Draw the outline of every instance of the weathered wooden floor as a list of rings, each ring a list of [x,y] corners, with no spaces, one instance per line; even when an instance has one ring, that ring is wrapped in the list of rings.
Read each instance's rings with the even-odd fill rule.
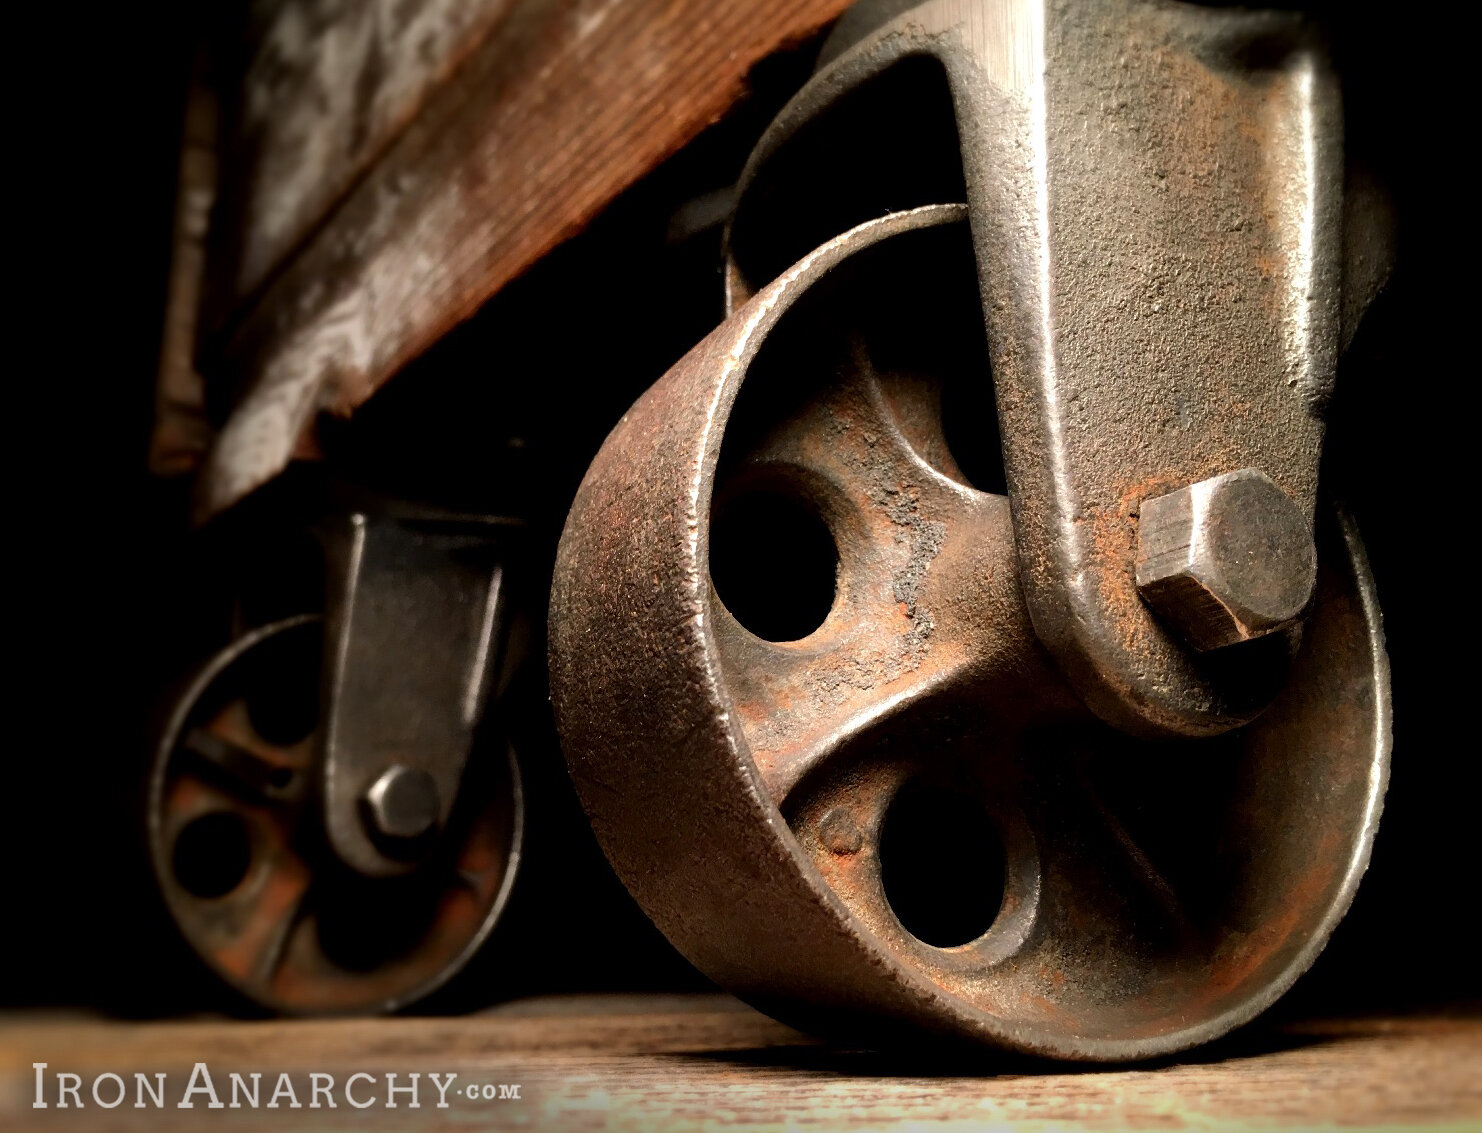
[[[1198,1129],[1433,1128],[1482,1129],[1482,1014],[1315,1023],[1248,1035],[1175,1064],[1102,1070],[1020,1065],[992,1060],[944,1065],[941,1056],[890,1057],[820,1044],[720,996],[575,998],[526,1001],[465,1018],[283,1022],[194,1021],[142,1024],[21,1015],[0,1019],[0,1127],[7,1130],[184,1129],[693,1129],[697,1128],[856,1129]],[[231,1108],[231,1073],[261,1073],[259,1107]],[[210,1110],[205,1089],[192,1095],[193,1109],[178,1108],[197,1062],[204,1062],[223,1109]],[[165,1074],[163,1106],[135,1107],[138,1073]],[[58,1073],[77,1074],[82,1107],[59,1108]],[[404,1091],[386,1108],[387,1073],[402,1087],[419,1073],[416,1110]],[[35,1109],[35,1062],[44,1062],[44,1109]],[[301,1108],[293,1109],[286,1089],[267,1107],[282,1072]],[[126,1089],[122,1105],[103,1110],[91,1095],[95,1084],[104,1103]],[[448,1088],[442,1109],[432,1073]]]

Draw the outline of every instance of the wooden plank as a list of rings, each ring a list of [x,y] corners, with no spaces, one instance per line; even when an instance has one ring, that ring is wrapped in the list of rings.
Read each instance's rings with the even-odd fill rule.
[[[848,0],[518,0],[493,33],[424,107],[276,279],[231,339],[213,377],[248,391],[222,432],[204,470],[198,500],[203,516],[227,506],[280,471],[317,410],[348,413],[405,364],[556,244],[578,231],[621,191],[721,116],[743,92],[747,71],[761,57],[820,28],[846,6]],[[572,326],[580,327],[582,297],[573,295]]]
[[[513,0],[374,0],[348,5],[341,0],[255,0],[250,9],[247,41],[251,44],[229,148],[241,177],[228,187],[223,210],[236,221],[222,233],[231,246],[218,244],[212,253],[223,260],[217,303],[230,308],[258,288],[418,112],[429,95],[475,51],[510,8]]]
[[[187,106],[169,290],[149,466],[157,476],[174,476],[197,471],[214,438],[204,408],[205,384],[196,364],[201,333],[221,329],[322,220],[421,108],[427,97],[481,44],[514,0],[375,0],[347,5],[341,0],[254,0],[246,6],[245,34],[235,35],[237,23],[220,15],[198,51]],[[230,58],[237,39],[249,46],[237,89],[221,92],[213,87],[211,49]],[[223,136],[217,104],[223,95],[234,110]],[[224,153],[228,172],[222,185],[217,168]]]
[[[369,1021],[108,1023],[9,1021],[0,1025],[0,1122],[8,1129],[92,1129],[103,1115],[91,1097],[91,1082],[104,1070],[128,1082],[128,1102],[106,1114],[110,1128],[160,1130],[213,1127],[217,1117],[230,1129],[453,1128],[780,1129],[1000,1128],[1005,1129],[1279,1129],[1420,1127],[1478,1128],[1482,1115],[1482,1016],[1313,1023],[1266,1032],[1177,1064],[1102,1070],[1016,1064],[992,1056],[952,1061],[925,1053],[892,1057],[817,1043],[722,996],[573,997],[526,1002],[461,1019],[388,1019]],[[196,1062],[205,1062],[217,1090],[227,1089],[231,1072],[263,1074],[260,1105],[207,1115],[203,1094],[192,1111],[176,1108]],[[458,1074],[454,1087],[519,1085],[520,1099],[472,1100],[449,1089],[447,1109],[438,1108],[428,1073]],[[167,1108],[134,1108],[134,1072],[166,1073]],[[384,1109],[386,1073],[403,1085],[420,1072],[420,1109]],[[58,1072],[81,1075],[83,1110],[58,1108]],[[287,1073],[303,1109],[265,1108],[279,1073]],[[311,1109],[310,1072],[333,1076],[336,1107]],[[359,1112],[347,1106],[343,1083],[354,1072],[370,1075],[355,1086],[357,1100],[378,1099]],[[35,1109],[34,1062],[45,1062],[45,1111]],[[109,1101],[118,1087],[104,1080],[101,1097]]]
[[[204,406],[204,382],[196,366],[197,329],[207,265],[209,222],[218,186],[217,138],[218,100],[207,79],[209,57],[204,47],[198,47],[193,57],[191,80],[187,91],[176,196],[171,255],[159,365],[156,378],[154,423],[148,456],[148,469],[157,476],[177,477],[194,471],[211,443],[212,432]]]

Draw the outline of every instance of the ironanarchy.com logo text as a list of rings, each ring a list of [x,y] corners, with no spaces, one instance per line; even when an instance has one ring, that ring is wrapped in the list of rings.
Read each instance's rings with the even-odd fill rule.
[[[112,1110],[132,1099],[132,1108],[282,1109],[355,1108],[422,1108],[424,1100],[429,1107],[448,1108],[458,1102],[521,1101],[521,1084],[458,1082],[458,1072],[426,1073],[427,1090],[421,1072],[373,1074],[361,1071],[337,1080],[336,1074],[321,1072],[265,1074],[259,1071],[219,1073],[214,1077],[206,1062],[196,1062],[184,1086],[176,1089],[166,1072],[135,1072],[130,1076],[112,1072],[98,1073],[88,1082],[78,1073],[58,1072],[48,1075],[49,1063],[34,1062],[35,1083],[32,1108],[86,1108],[89,1104]]]

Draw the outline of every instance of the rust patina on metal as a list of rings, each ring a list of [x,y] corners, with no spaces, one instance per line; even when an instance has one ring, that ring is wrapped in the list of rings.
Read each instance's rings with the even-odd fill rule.
[[[555,707],[573,777],[597,834],[619,874],[657,925],[707,974],[762,1008],[804,1026],[874,1041],[929,1031],[1062,1058],[1128,1059],[1175,1051],[1222,1034],[1268,1006],[1310,964],[1347,906],[1366,864],[1389,767],[1388,676],[1377,609],[1358,537],[1343,516],[1321,511],[1318,592],[1284,685],[1253,724],[1214,739],[1135,740],[1101,722],[1040,641],[1024,597],[1010,500],[968,484],[942,426],[941,391],[952,382],[981,380],[981,329],[949,297],[977,294],[967,207],[947,204],[887,215],[823,244],[758,292],[639,401],[613,432],[580,489],[562,540],[551,609],[551,673]],[[825,524],[837,552],[835,596],[820,625],[797,641],[766,641],[737,621],[712,586],[712,518],[744,492],[791,493]],[[985,930],[968,939],[929,944],[904,926],[882,846],[891,811],[908,788],[943,788],[973,802],[1002,853],[939,864],[969,878],[957,899],[999,898]]]

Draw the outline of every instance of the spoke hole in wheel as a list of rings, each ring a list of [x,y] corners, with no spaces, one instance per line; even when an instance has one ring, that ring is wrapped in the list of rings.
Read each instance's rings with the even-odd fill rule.
[[[1004,900],[1006,856],[997,826],[980,803],[959,792],[936,785],[912,783],[902,788],[891,802],[882,825],[879,847],[881,879],[887,900],[903,928],[926,944],[942,948],[964,945],[982,936],[995,921]]]
[[[907,258],[903,249],[895,252],[897,262],[891,265],[884,248],[877,254],[884,268],[863,286],[852,304],[870,362],[895,410],[895,423],[920,457],[946,475],[989,494],[1007,495],[995,391],[995,381],[985,335],[976,263],[967,233],[959,226],[932,231],[915,258]],[[940,393],[899,400],[904,384],[920,383],[924,394],[925,377]]]
[[[308,625],[264,642],[258,655],[252,659],[244,691],[249,719],[255,732],[270,744],[285,747],[307,740],[317,727],[320,713],[319,692],[320,655],[318,626]]]
[[[986,352],[982,370],[954,373],[944,382],[942,390],[942,427],[948,449],[971,486],[989,494],[1008,495],[994,389],[986,364]]]
[[[330,963],[346,972],[369,973],[412,954],[425,939],[429,928],[437,923],[440,888],[422,875],[377,881],[338,875],[319,887],[315,916],[319,946]]]
[[[175,841],[172,862],[175,879],[189,893],[201,899],[213,899],[225,896],[237,888],[246,877],[251,863],[251,843],[246,824],[240,816],[228,811],[217,811],[194,819],[181,830]]]
[[[769,489],[747,491],[717,503],[713,512],[710,535],[710,575],[720,600],[741,625],[763,639],[778,642],[801,640],[817,630],[827,618],[836,594],[838,553],[830,531],[815,509],[795,496]]]

